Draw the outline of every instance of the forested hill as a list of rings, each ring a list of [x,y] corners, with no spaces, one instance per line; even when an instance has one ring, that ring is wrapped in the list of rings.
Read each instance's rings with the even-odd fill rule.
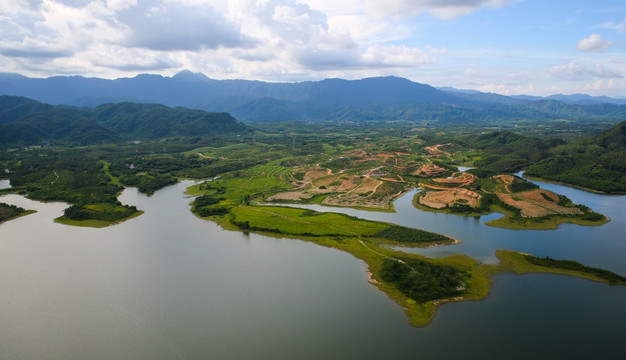
[[[93,109],[64,106],[52,106],[22,97],[0,96],[0,146],[55,144],[83,145],[124,140],[146,140],[177,136],[205,136],[242,133],[252,131],[249,127],[239,122],[227,113],[213,113],[179,107],[173,108],[156,104],[121,103],[101,105]]]
[[[24,96],[54,105],[63,104],[92,107],[107,103],[126,102],[158,103],[173,107],[180,106],[208,111],[228,112],[243,122],[254,123],[297,120],[309,122],[352,123],[398,121],[409,122],[423,121],[460,124],[500,124],[504,121],[516,122],[529,120],[536,122],[571,120],[596,122],[600,120],[613,124],[626,117],[626,106],[619,105],[617,99],[612,103],[603,103],[601,97],[585,102],[566,101],[568,97],[549,98],[513,97],[476,92],[446,91],[398,77],[381,77],[356,80],[331,79],[290,83],[273,83],[243,80],[214,80],[200,74],[184,71],[172,77],[142,74],[132,78],[123,78],[112,80],[75,76],[34,79],[15,74],[0,73],[0,95]]]
[[[604,133],[595,137],[570,144],[558,146],[551,150],[553,155],[539,162],[528,167],[526,174],[530,176],[535,176],[545,179],[557,181],[605,192],[626,192],[626,121],[621,123]]]
[[[517,171],[528,165],[546,158],[551,155],[548,150],[558,145],[564,144],[563,140],[555,138],[549,139],[543,139],[524,136],[508,131],[500,131],[483,134],[466,136],[465,142],[471,147],[483,150],[483,155],[481,159],[476,161],[475,165],[482,169],[486,169],[498,172],[512,172]]]

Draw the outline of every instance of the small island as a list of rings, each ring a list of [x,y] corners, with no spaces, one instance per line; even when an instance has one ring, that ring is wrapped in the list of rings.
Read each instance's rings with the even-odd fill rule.
[[[140,211],[134,206],[122,205],[118,202],[116,203],[78,204],[72,205],[64,210],[64,215],[55,219],[55,222],[68,225],[100,228],[117,224],[141,215],[144,211]]]
[[[20,207],[15,206],[0,202],[0,224],[7,221],[23,216],[37,212],[34,210],[26,210]]]
[[[560,223],[572,223],[580,225],[601,225],[609,221],[605,216],[594,212],[586,206],[573,204],[571,200],[564,196],[540,188],[535,184],[517,176],[502,174],[493,175],[489,172],[473,169],[464,173],[454,172],[451,177],[426,179],[419,183],[421,190],[415,197],[413,203],[417,208],[427,211],[436,211],[469,216],[477,216],[497,212],[504,213],[503,217],[486,223],[486,225],[520,230],[527,229],[544,230],[557,228]]]

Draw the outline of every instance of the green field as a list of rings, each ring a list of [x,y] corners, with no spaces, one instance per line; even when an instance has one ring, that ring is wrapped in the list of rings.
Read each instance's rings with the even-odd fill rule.
[[[601,269],[589,267],[583,265],[577,262],[566,260],[557,260],[549,258],[540,258],[527,254],[506,250],[498,250],[495,255],[500,259],[502,267],[517,274],[536,273],[551,273],[579,277],[595,281],[607,283],[613,285],[626,285],[626,277]]]
[[[284,207],[264,206],[239,206],[231,209],[231,223],[236,224],[247,223],[249,229],[294,235],[321,236],[347,236],[351,237],[364,236],[371,236],[389,227],[387,224],[359,219],[336,213],[318,213],[314,211]]]

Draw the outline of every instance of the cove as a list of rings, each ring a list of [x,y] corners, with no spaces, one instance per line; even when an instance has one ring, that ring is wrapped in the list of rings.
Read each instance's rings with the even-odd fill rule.
[[[39,212],[0,225],[0,358],[180,359],[287,358],[369,359],[411,357],[451,359],[470,355],[484,358],[575,357],[617,358],[623,354],[622,339],[626,322],[626,289],[579,279],[553,275],[497,276],[490,296],[483,301],[444,304],[431,325],[419,330],[410,326],[401,308],[367,281],[365,264],[345,253],[306,242],[222,230],[216,224],[196,218],[189,210],[189,199],[182,193],[193,182],[184,181],[147,197],[130,188],[125,190],[119,200],[145,211],[144,215],[113,227],[98,229],[70,227],[51,222],[68,205],[60,203],[38,203],[16,195],[2,196],[2,201]],[[562,253],[553,240],[509,239],[511,233],[527,236],[528,232],[485,227],[483,218],[441,218],[440,222],[408,216],[405,224],[461,238],[464,244],[424,250],[432,252],[474,252],[488,258],[490,247],[526,246],[525,241],[533,242],[538,250],[624,273],[621,262],[599,259],[599,265],[590,262],[594,257],[579,248],[577,259]],[[606,233],[587,240],[609,250],[608,240],[619,245],[621,237],[602,239]],[[387,222],[386,216],[400,217],[403,198],[396,202],[397,214],[363,212]],[[571,198],[613,218],[612,223],[592,228],[596,232],[616,223],[616,217],[568,194]],[[605,197],[606,207],[623,208],[623,198]],[[568,246],[593,247],[581,239]],[[621,246],[612,249],[620,259],[626,254]],[[560,230],[540,232],[557,238]],[[491,230],[505,232],[497,238]]]
[[[626,195],[610,195],[593,193],[567,186],[533,181],[543,188],[568,197],[575,203],[585,205],[611,219],[609,223],[599,226],[583,226],[571,224],[561,224],[557,230],[513,230],[486,226],[485,223],[504,215],[497,213],[475,217],[423,211],[415,208],[412,204],[412,200],[418,190],[410,191],[394,202],[395,213],[366,211],[347,208],[336,208],[318,205],[288,205],[320,211],[329,211],[338,212],[366,219],[383,221],[448,235],[461,240],[461,244],[424,249],[416,248],[397,248],[407,252],[413,252],[433,257],[439,257],[456,254],[466,254],[482,261],[491,263],[497,261],[493,253],[498,249],[506,249],[529,253],[541,257],[549,256],[554,258],[575,260],[590,266],[600,267],[626,275],[626,263],[623,259],[626,253],[626,244],[623,234],[626,229]]]

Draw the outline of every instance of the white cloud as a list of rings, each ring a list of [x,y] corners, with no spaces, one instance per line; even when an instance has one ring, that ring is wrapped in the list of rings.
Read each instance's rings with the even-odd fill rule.
[[[624,21],[619,23],[615,23],[611,22],[612,21],[602,23],[594,26],[594,28],[599,28],[608,29],[616,31],[623,31],[625,27],[624,27],[626,20],[625,18]]]
[[[26,39],[21,42],[0,42],[0,54],[8,57],[29,58],[53,58],[68,57],[73,55],[72,49],[56,46],[51,46],[44,42],[31,39]]]
[[[394,45],[388,46],[375,45],[367,49],[363,56],[366,65],[369,66],[405,67],[414,67],[434,62],[434,60],[426,53],[420,49]]]
[[[574,81],[586,80],[593,78],[604,78],[608,79],[615,78],[622,78],[623,75],[615,71],[606,68],[600,64],[597,64],[593,67],[586,67],[572,61],[568,62],[570,63],[553,66],[549,71],[554,77],[565,80]]]
[[[179,67],[183,64],[167,53],[157,52],[147,52],[140,49],[130,49],[115,47],[104,47],[98,50],[97,56],[90,55],[89,62],[98,67],[134,72],[141,71],[156,71]]]
[[[592,34],[586,38],[579,41],[577,45],[578,49],[586,52],[601,51],[610,48],[612,45],[612,41],[603,39],[599,34]]]
[[[389,0],[385,1],[375,0],[367,0],[367,5],[370,12],[378,16],[414,16],[426,12],[436,17],[446,19],[456,18],[470,13],[484,7],[498,7],[503,5],[503,0]]]
[[[210,5],[189,5],[177,2],[159,1],[139,1],[137,6],[132,6],[116,11],[116,19],[127,29],[126,42],[128,46],[141,47],[154,50],[197,50],[205,48],[231,47],[250,47],[254,41],[241,33],[238,25],[230,21]],[[114,5],[119,9],[119,4]]]

